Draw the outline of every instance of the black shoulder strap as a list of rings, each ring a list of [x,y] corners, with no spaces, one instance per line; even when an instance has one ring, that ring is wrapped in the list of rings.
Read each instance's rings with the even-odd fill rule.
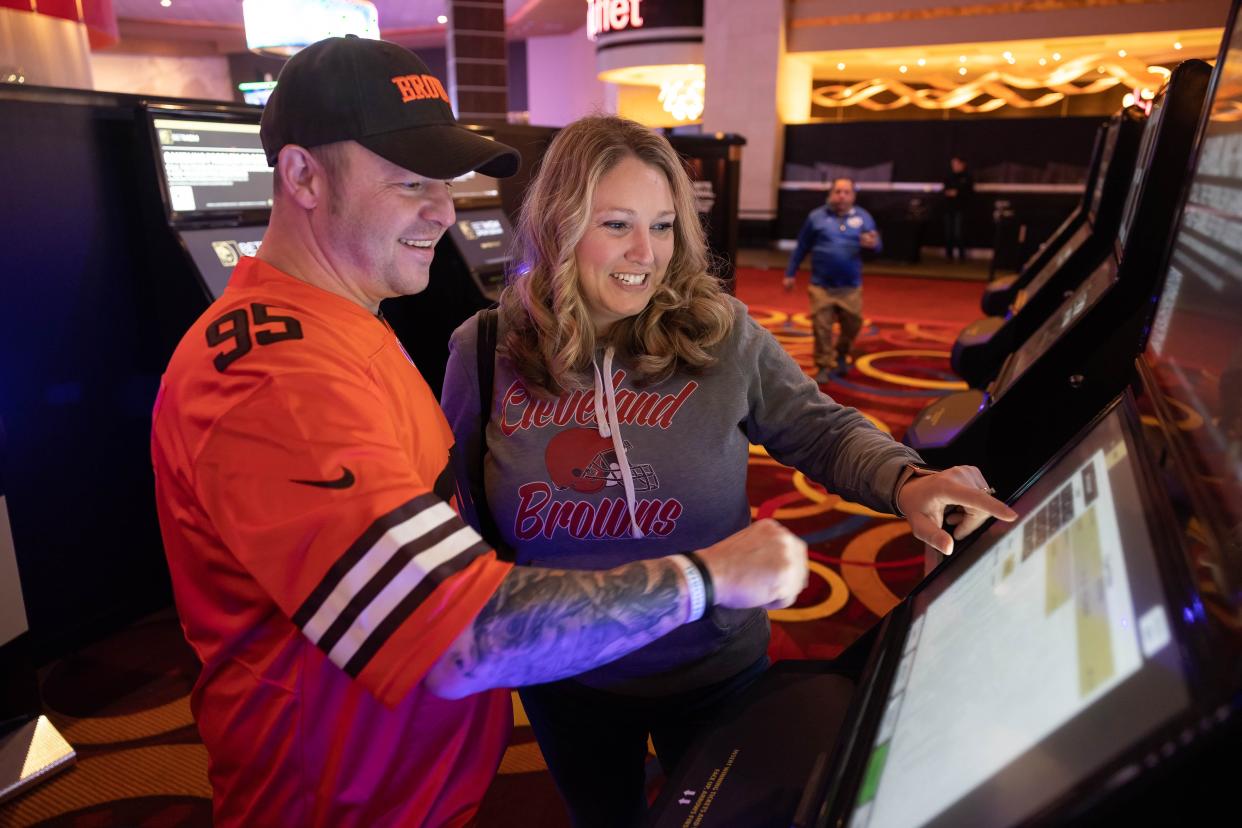
[[[483,430],[482,446],[486,452],[486,425],[490,416],[495,368],[495,356],[497,344],[498,309],[493,306],[480,312],[478,317],[477,352],[477,368],[480,396],[480,411],[484,415],[481,419]]]
[[[484,539],[488,541],[501,559],[514,560],[513,552],[504,542],[488,505],[484,480],[484,461],[488,450],[487,427],[491,415],[497,343],[498,308],[492,307],[480,312],[478,316],[477,351],[477,368],[480,402],[480,446],[476,467],[471,470],[471,494]]]

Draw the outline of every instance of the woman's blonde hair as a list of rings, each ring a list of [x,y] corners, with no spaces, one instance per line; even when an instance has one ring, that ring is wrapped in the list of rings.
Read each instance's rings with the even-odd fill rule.
[[[611,116],[590,116],[574,122],[557,134],[526,194],[517,224],[518,266],[500,300],[500,311],[507,330],[502,348],[530,389],[554,396],[567,389],[583,387],[596,345],[596,334],[579,282],[574,249],[590,227],[592,202],[600,179],[626,158],[633,157],[660,170],[668,180],[676,214],[673,252],[663,279],[643,312],[613,324],[607,335],[638,384],[656,384],[680,369],[699,370],[715,362],[709,350],[730,333],[734,314],[717,280],[709,271],[709,256],[692,186],[680,157],[664,137],[633,121]]]

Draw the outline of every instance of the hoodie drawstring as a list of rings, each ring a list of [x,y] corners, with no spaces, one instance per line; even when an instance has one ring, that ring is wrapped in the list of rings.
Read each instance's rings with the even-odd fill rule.
[[[593,357],[592,361],[595,377],[595,412],[600,436],[606,438],[611,437],[615,454],[619,465],[630,520],[632,537],[636,539],[645,537],[636,520],[635,489],[624,443],[620,434],[615,397],[615,390],[612,384],[612,364],[615,352],[614,347],[610,346],[606,349],[604,357],[603,377]],[[604,402],[605,396],[607,401],[606,412]]]

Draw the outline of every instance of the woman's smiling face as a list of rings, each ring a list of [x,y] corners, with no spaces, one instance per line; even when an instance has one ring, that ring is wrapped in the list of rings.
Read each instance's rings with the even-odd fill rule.
[[[593,197],[588,229],[574,250],[581,292],[598,334],[605,334],[613,323],[641,312],[647,305],[656,287],[663,279],[674,250],[673,223],[676,217],[670,185],[661,170],[629,155],[600,179]]]

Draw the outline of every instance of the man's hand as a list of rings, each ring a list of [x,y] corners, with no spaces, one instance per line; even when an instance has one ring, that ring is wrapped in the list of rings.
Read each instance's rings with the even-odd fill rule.
[[[1002,502],[991,496],[991,490],[979,469],[973,466],[957,466],[932,475],[917,475],[908,479],[897,494],[897,505],[906,516],[915,537],[927,543],[945,555],[952,554],[955,539],[965,538],[991,516],[1006,521],[1014,521],[1019,515]],[[961,512],[954,511],[949,514],[948,521],[955,528],[952,536],[940,527],[946,520],[946,513],[954,507],[960,507]]]
[[[790,606],[808,583],[807,544],[773,519],[763,519],[719,542],[698,552],[711,573],[717,605],[733,608],[760,607],[774,609]]]
[[[955,198],[958,192],[956,188],[946,188],[942,191],[944,195],[949,198]]]
[[[786,292],[793,292],[795,285],[795,277],[793,276],[785,275],[783,282],[783,287]]]
[[[861,247],[868,249],[874,249],[878,246],[879,240],[878,232],[874,230],[862,232],[859,237]]]

